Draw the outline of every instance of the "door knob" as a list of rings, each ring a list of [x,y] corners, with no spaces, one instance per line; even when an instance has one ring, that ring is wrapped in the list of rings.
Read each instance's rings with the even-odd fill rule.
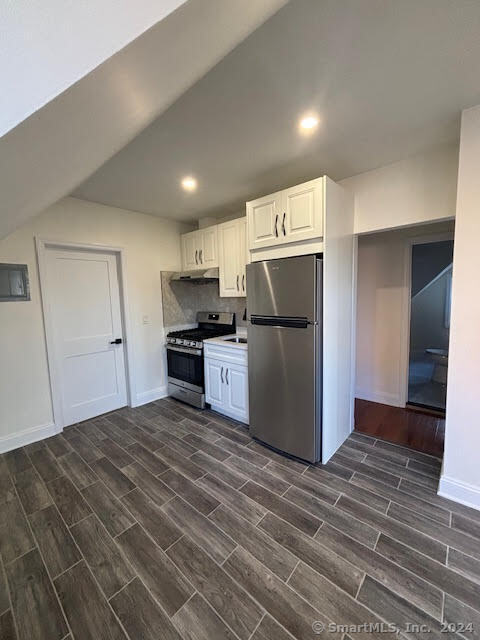
[[[122,339],[120,338],[118,338],[112,341],[110,341],[110,344],[122,344]]]

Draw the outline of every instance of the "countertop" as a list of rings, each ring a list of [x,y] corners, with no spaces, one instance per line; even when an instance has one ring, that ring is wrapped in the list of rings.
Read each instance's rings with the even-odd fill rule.
[[[230,338],[237,337],[247,338],[247,334],[246,330],[239,329],[236,333],[217,337],[211,338],[204,340],[204,343],[220,345],[223,347],[225,347],[244,350],[248,350],[248,344],[244,343],[240,343],[230,342],[226,341]]]

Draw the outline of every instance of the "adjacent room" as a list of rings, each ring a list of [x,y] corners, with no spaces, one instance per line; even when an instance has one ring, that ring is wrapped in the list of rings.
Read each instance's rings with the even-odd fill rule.
[[[0,213],[0,640],[275,640],[415,638],[480,639],[480,447],[476,371],[480,350],[479,250],[480,66],[480,3],[468,0],[163,0],[18,3],[1,6]]]

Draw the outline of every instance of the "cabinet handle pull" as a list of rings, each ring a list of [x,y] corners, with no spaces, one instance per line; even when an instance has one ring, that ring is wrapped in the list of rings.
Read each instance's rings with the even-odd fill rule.
[[[195,261],[198,266],[198,250],[195,250]]]
[[[275,215],[275,220],[274,229],[275,237],[278,237],[278,231],[277,227],[278,219],[278,214]]]
[[[237,273],[236,283],[237,291],[241,290],[239,288],[239,276]]]
[[[229,384],[228,377],[228,370],[229,372],[228,368],[226,368],[225,375],[227,385]]]
[[[221,368],[221,380],[222,384],[224,383],[223,372],[223,365]]]
[[[283,234],[285,237],[286,233],[285,226],[286,212],[283,213],[283,217],[282,226]]]
[[[242,289],[245,293],[245,274],[243,274],[242,277]]]
[[[203,264],[203,251],[201,248],[199,251],[199,256],[200,264]]]

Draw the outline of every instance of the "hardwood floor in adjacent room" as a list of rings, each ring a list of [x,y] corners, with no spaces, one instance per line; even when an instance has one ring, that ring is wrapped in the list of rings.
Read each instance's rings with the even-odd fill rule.
[[[341,640],[344,633],[327,627],[332,623],[344,625],[372,624],[372,628],[359,634],[364,639],[380,640],[379,622],[397,624],[405,637],[471,639],[480,638],[480,513],[435,495],[440,468],[440,459],[354,432],[327,465],[309,465],[283,456],[253,441],[245,427],[209,411],[200,412],[167,398],[136,409],[124,409],[66,429],[62,434],[0,456],[0,640],[265,640],[312,639],[318,635]],[[472,623],[473,631],[441,633],[443,620],[459,625]],[[429,632],[409,630],[406,623],[428,627]]]
[[[388,441],[438,457],[443,457],[445,425],[445,418],[418,410],[407,408],[396,407],[379,403],[363,400],[356,398],[355,403],[355,430],[373,437]]]

